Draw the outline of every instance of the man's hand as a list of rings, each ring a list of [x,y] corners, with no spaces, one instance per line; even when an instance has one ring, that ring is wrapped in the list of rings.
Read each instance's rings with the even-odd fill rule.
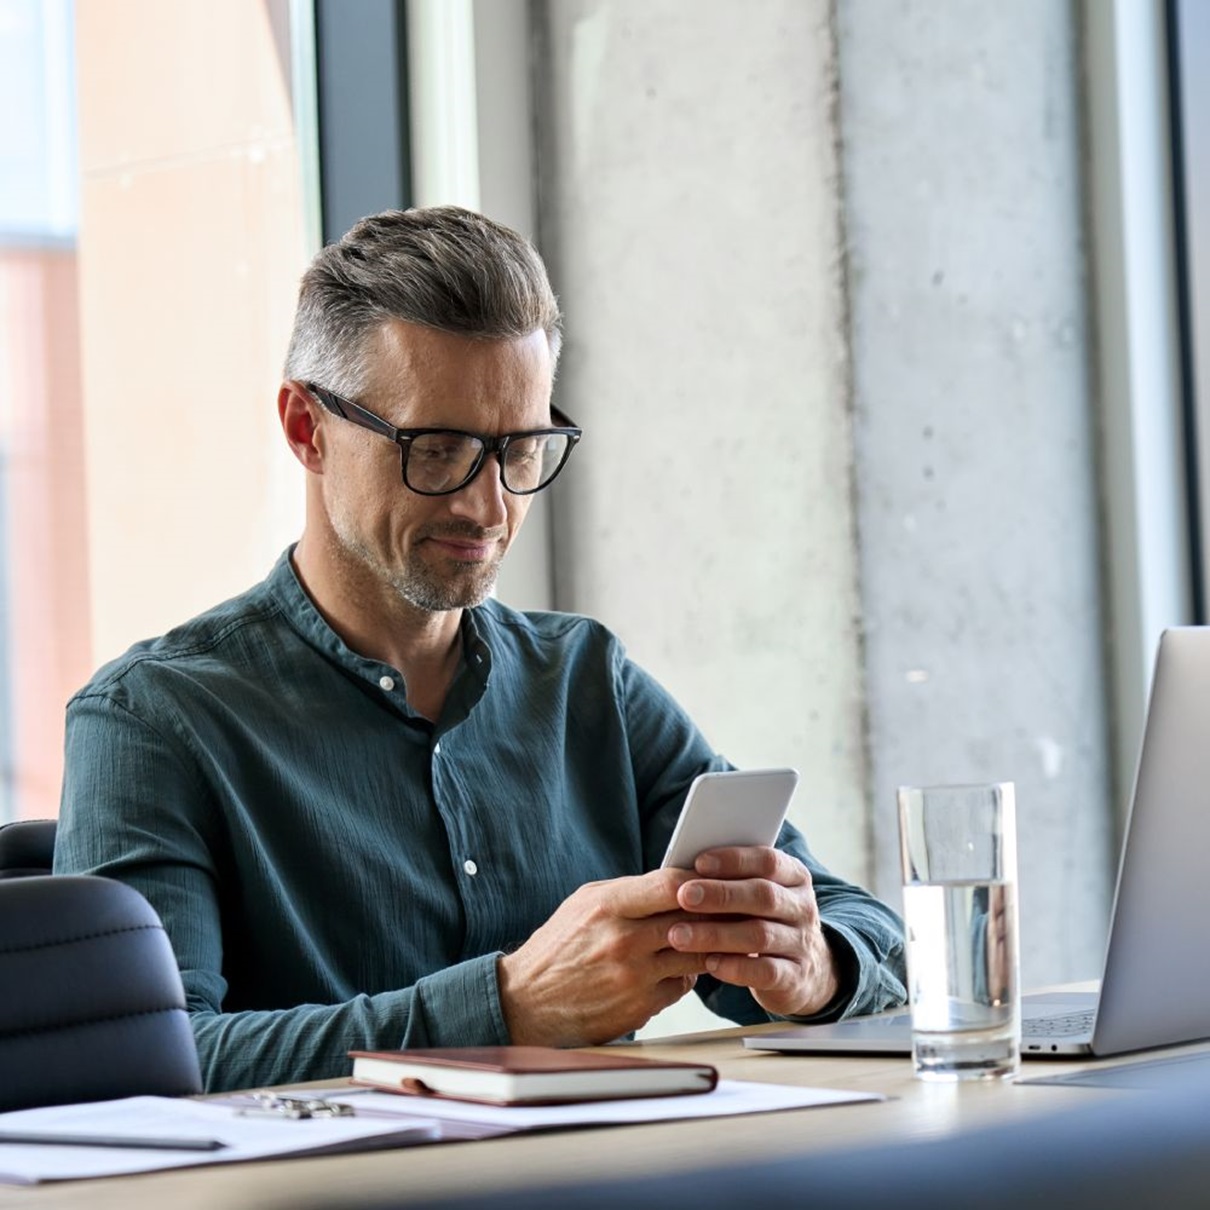
[[[519,949],[499,959],[500,996],[512,1043],[566,1046],[604,1043],[636,1029],[691,990],[704,967],[704,954],[677,952],[668,945],[669,928],[687,918],[676,900],[680,886],[696,876],[688,870],[661,869],[642,875],[585,884],[568,897]]]
[[[835,959],[822,930],[810,872],[791,855],[769,847],[715,849],[698,857],[695,869],[677,891],[679,906],[696,917],[670,925],[667,943],[685,955],[699,955],[704,961],[704,969],[720,981],[749,988],[759,1005],[775,1015],[809,1015],[824,1008],[840,990]]]

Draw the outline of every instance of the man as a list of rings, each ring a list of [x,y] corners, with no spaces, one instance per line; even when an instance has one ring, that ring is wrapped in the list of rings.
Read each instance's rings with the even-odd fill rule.
[[[108,664],[69,704],[64,789],[55,869],[118,877],[140,890],[160,913],[179,959],[207,1087],[216,1090],[348,1074],[350,1048],[528,1043],[569,1046],[623,1037],[694,987],[715,1010],[743,1023],[779,1017],[829,1018],[886,1007],[904,999],[901,925],[887,907],[819,867],[791,827],[776,848],[722,849],[700,859],[696,872],[656,869],[691,780],[702,771],[727,767],[665,691],[627,658],[614,635],[583,616],[512,611],[489,594],[532,498],[561,471],[581,434],[550,405],[561,316],[539,257],[518,235],[477,215],[450,207],[374,215],[320,253],[304,277],[278,408],[285,438],[307,473],[305,531],[261,585]]]

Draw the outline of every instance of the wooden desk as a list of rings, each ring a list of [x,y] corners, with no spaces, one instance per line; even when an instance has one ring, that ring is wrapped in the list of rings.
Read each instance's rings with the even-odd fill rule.
[[[958,1130],[1091,1104],[1124,1094],[1083,1087],[1033,1086],[1014,1083],[931,1084],[913,1079],[909,1059],[873,1057],[807,1057],[746,1050],[739,1041],[744,1034],[778,1027],[765,1025],[751,1030],[731,1029],[635,1044],[645,1056],[708,1060],[727,1078],[878,1092],[890,1101],[707,1120],[673,1122],[415,1147],[386,1152],[226,1166],[25,1188],[0,1187],[0,1210],[33,1207],[43,1210],[88,1206],[90,1210],[245,1210],[333,1204],[342,1206],[391,1199],[401,1205],[439,1195],[618,1176],[675,1172],[731,1161],[753,1162],[820,1149],[938,1137]],[[1024,1064],[1024,1076],[1073,1070],[1088,1064],[1033,1060]],[[1102,1062],[1105,1066],[1172,1053],[1157,1051]]]

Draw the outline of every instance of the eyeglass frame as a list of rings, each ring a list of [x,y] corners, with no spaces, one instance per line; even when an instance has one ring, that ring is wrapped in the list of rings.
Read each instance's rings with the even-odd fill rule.
[[[304,389],[328,412],[393,441],[401,451],[401,479],[407,489],[419,495],[435,497],[453,494],[468,486],[481,472],[490,455],[495,454],[501,471],[500,485],[511,494],[523,496],[533,495],[549,487],[562,471],[582,436],[582,431],[568,416],[555,406],[551,406],[552,419],[559,422],[552,426],[492,436],[440,426],[415,428],[399,428],[356,402],[311,382],[303,382]],[[433,434],[451,434],[476,440],[483,446],[468,474],[456,487],[434,492],[415,488],[407,479],[407,466],[411,441],[416,438]],[[505,465],[503,457],[510,442],[516,439],[556,434],[568,437],[568,443],[560,462],[551,476],[538,487],[525,491],[517,491],[505,484]]]

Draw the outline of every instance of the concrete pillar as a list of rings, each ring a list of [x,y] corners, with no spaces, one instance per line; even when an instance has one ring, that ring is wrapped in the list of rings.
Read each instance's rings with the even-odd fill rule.
[[[1098,974],[1114,864],[1107,754],[1094,411],[1091,403],[1077,30],[1072,8],[1052,0],[915,2],[895,5],[838,0],[838,28],[862,587],[877,888],[893,900],[899,888],[893,791],[898,783],[1006,779],[1018,785],[1024,980],[1028,984]]]
[[[717,747],[738,765],[793,764],[803,772],[793,815],[823,862],[856,879],[868,874],[860,655],[835,136],[833,39],[826,0],[765,0],[757,5],[715,0],[560,0],[538,6],[539,239],[566,312],[566,343],[555,398],[587,431],[574,466],[554,490],[556,604],[602,618],[688,708]]]

